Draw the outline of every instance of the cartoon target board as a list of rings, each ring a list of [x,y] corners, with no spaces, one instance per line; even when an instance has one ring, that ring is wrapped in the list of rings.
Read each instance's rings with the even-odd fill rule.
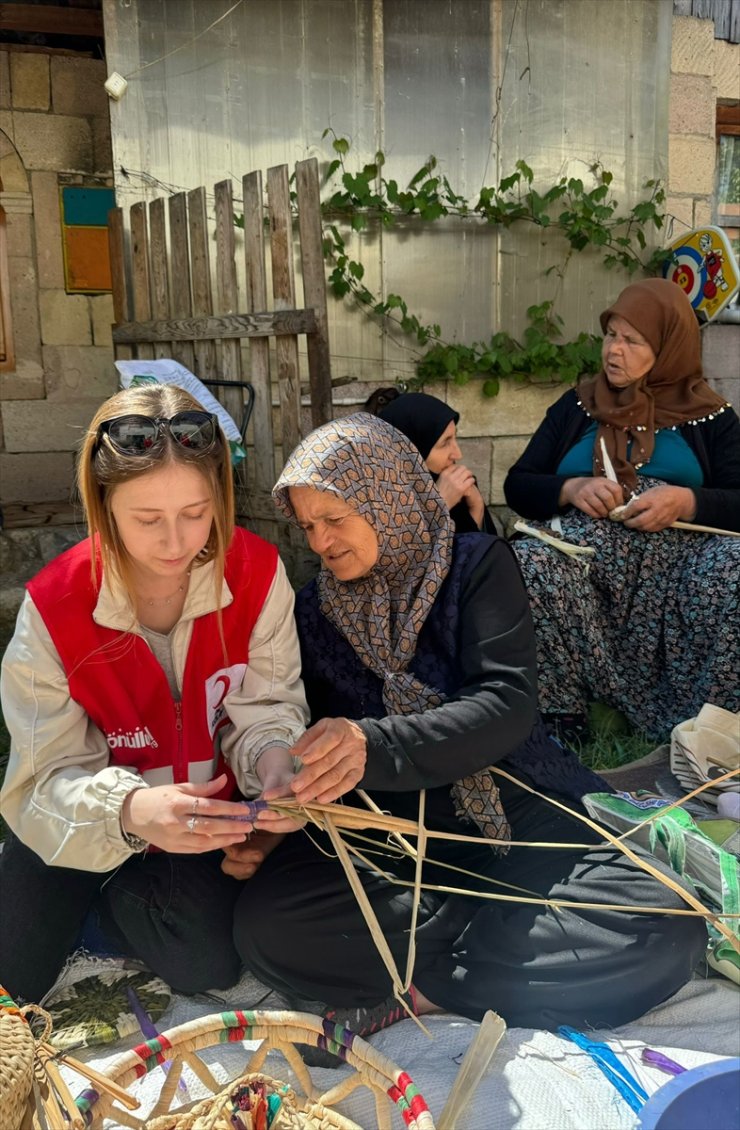
[[[722,228],[711,226],[697,229],[679,237],[669,245],[670,257],[664,264],[663,274],[682,288],[702,321],[712,321],[740,289],[740,269],[729,241]]]

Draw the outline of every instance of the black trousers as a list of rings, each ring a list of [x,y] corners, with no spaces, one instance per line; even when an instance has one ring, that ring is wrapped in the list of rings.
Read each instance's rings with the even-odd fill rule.
[[[683,900],[615,849],[555,849],[515,847],[502,859],[485,846],[462,849],[457,845],[457,863],[505,885],[477,884],[483,889],[596,904],[595,908],[566,909],[429,892],[424,896],[416,937],[415,987],[441,1008],[479,1020],[489,1007],[500,1013],[510,1025],[554,1029],[561,1024],[602,1027],[629,1022],[670,996],[687,981],[706,948],[706,929],[702,919],[609,910],[604,904],[683,908]],[[282,993],[341,1007],[376,1004],[391,992],[391,982],[337,859],[323,853],[303,834],[289,836],[249,883],[253,914],[241,902],[235,909],[235,941],[243,960],[262,981]],[[509,786],[501,793],[515,839],[587,844],[593,836],[585,825],[519,789]],[[402,975],[408,948],[412,893],[368,868],[360,869],[361,878]],[[470,889],[471,878],[431,865],[425,868],[425,880]],[[383,868],[403,874],[409,869],[386,857]]]
[[[176,990],[188,994],[215,988],[228,988],[238,980],[242,963],[232,941],[234,905],[246,887],[220,871],[221,851],[192,856],[155,853],[134,856],[114,872],[98,873],[49,866],[11,834],[0,857],[0,905],[3,914],[0,929],[0,981],[15,999],[38,1002],[54,983],[89,913],[96,915],[101,931],[126,954],[140,960]]]

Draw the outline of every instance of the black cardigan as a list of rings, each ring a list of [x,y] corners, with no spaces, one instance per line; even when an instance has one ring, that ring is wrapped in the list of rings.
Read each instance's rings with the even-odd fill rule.
[[[576,389],[571,389],[552,405],[522,455],[509,471],[504,484],[505,497],[510,507],[525,518],[546,520],[567,510],[558,503],[561,486],[570,476],[557,474],[556,469],[563,457],[578,441],[593,421],[578,404]],[[692,488],[697,504],[693,521],[699,524],[740,531],[740,420],[732,408],[726,408],[712,418],[695,424],[681,424],[677,429],[694,453],[702,469],[705,484],[699,488]]]

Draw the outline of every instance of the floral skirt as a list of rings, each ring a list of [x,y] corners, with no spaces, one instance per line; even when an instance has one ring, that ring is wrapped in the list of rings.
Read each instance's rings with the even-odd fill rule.
[[[540,707],[543,713],[583,713],[591,700],[618,708],[632,724],[657,740],[665,737],[674,725],[695,715],[706,701],[733,711],[740,711],[740,539],[671,529],[655,533],[636,532],[608,519],[594,520],[574,508],[561,517],[562,539],[597,550],[593,557],[571,557],[529,536],[513,543],[529,595],[537,637]],[[552,533],[548,524],[529,523]]]

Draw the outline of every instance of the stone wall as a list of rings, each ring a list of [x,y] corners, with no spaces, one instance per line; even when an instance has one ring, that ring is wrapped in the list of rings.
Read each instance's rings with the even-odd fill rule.
[[[82,429],[102,400],[116,389],[110,334],[112,296],[66,294],[60,220],[59,191],[63,184],[112,184],[109,110],[103,84],[107,75],[103,60],[23,48],[0,50],[0,202],[6,213],[11,306],[16,368],[0,372],[0,504],[68,500],[72,486],[73,452]]]
[[[688,17],[673,17],[673,32],[669,112],[669,169],[666,209],[680,221],[674,233],[706,224],[714,222],[713,201],[716,152],[716,107],[718,102],[738,102],[740,98],[740,45],[714,39],[714,24],[711,20]]]

